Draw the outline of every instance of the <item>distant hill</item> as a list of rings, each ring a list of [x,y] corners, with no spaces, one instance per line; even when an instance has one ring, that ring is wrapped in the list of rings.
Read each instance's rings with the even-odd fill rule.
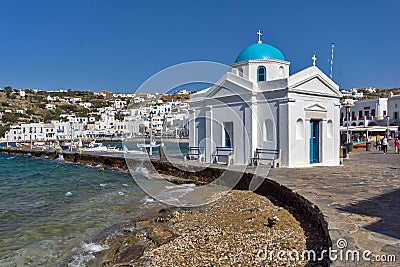
[[[214,84],[209,83],[199,82],[195,83],[193,83],[181,85],[170,90],[165,93],[168,94],[173,94],[183,90],[187,90],[189,92],[195,92],[200,91],[213,85]]]
[[[386,98],[390,97],[391,92],[394,95],[400,95],[400,88],[374,88],[372,89],[376,91],[375,92],[371,92],[371,88],[356,88],[358,93],[362,92],[363,93],[363,97],[357,98],[360,100],[367,99],[382,98]]]

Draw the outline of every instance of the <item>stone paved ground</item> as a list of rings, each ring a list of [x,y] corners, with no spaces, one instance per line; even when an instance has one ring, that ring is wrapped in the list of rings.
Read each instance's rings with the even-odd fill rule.
[[[374,149],[370,152],[360,151],[352,153],[350,160],[345,160],[343,166],[337,167],[323,167],[288,169],[287,168],[271,169],[268,175],[268,179],[273,179],[297,192],[308,199],[319,207],[325,216],[328,223],[333,244],[336,245],[338,239],[344,238],[347,242],[349,249],[369,250],[376,254],[396,255],[397,263],[370,263],[362,260],[358,263],[354,262],[335,261],[333,266],[400,266],[400,155],[394,153],[394,149],[387,154]]]
[[[346,239],[348,250],[358,250],[360,254],[360,261],[344,261],[336,260],[331,266],[400,266],[400,155],[394,153],[394,149],[389,150],[388,155],[378,150],[366,151],[360,148],[351,153],[351,160],[344,160],[343,166],[331,167],[297,168],[283,168],[271,169],[264,166],[245,168],[249,172],[255,172],[278,182],[303,196],[319,207],[327,220],[334,249],[338,249],[336,245],[339,239]],[[395,255],[397,261],[391,263],[373,262],[374,255]],[[362,260],[362,253],[366,250],[373,251],[370,262]],[[207,166],[207,164],[191,161],[184,164],[198,167]],[[244,171],[243,166],[230,166],[231,170]],[[226,168],[226,166],[211,164],[215,167]],[[342,259],[347,259],[344,253]],[[347,252],[346,248],[340,252]],[[181,163],[181,159],[176,161]]]

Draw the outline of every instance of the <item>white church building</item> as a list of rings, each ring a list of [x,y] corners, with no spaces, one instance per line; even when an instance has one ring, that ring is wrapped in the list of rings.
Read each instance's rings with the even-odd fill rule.
[[[201,152],[201,158],[206,162],[214,162],[222,153],[229,153],[227,159],[232,164],[251,164],[255,157],[265,158],[260,151],[279,151],[279,167],[335,166],[340,164],[339,154],[340,146],[339,133],[340,111],[340,100],[341,94],[337,85],[316,66],[316,56],[312,58],[312,66],[291,75],[289,74],[290,62],[286,61],[284,56],[277,48],[261,42],[261,32],[258,30],[258,42],[244,49],[238,56],[228,72],[223,75],[213,86],[191,95],[189,106],[189,145]]]

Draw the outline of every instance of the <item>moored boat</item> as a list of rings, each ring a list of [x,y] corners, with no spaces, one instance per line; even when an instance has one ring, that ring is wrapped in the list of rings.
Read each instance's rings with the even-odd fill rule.
[[[140,144],[137,144],[137,147],[140,148],[150,148],[150,143],[144,143]],[[161,144],[157,144],[156,141],[152,141],[151,143],[151,147],[155,148],[156,147],[160,147]]]

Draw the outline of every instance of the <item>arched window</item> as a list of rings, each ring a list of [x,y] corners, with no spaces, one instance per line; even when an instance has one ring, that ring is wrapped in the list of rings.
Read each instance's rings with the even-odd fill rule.
[[[328,120],[327,125],[327,138],[333,138],[333,124],[332,120]]]
[[[260,82],[266,81],[266,68],[264,66],[260,66],[259,68],[258,66],[257,75],[257,81]]]
[[[274,132],[273,134],[274,128],[273,121],[269,119],[267,119],[264,121],[263,130],[263,141],[273,141],[274,139]]]
[[[279,73],[280,77],[283,77],[284,75],[284,70],[283,66],[280,66],[279,69]]]
[[[304,124],[302,119],[300,117],[296,122],[296,139],[298,140],[302,140],[304,137]]]

